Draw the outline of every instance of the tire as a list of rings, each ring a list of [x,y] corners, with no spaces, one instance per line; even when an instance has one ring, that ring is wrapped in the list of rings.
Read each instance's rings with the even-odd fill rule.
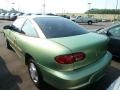
[[[92,25],[93,22],[92,21],[88,21],[88,25]]]
[[[35,85],[39,88],[42,88],[43,86],[43,82],[44,84],[43,79],[39,70],[37,66],[33,61],[33,59],[29,59],[28,66],[29,76],[30,74],[31,79]]]

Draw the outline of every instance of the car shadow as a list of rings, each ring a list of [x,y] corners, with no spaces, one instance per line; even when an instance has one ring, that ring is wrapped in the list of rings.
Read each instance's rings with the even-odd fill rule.
[[[18,84],[21,83],[22,83],[22,79],[18,76],[16,75],[12,75],[8,68],[7,67],[5,62],[1,56],[0,59],[0,90],[20,90],[20,88]]]
[[[45,82],[44,82],[42,87],[39,88],[39,90],[59,90],[50,85]]]
[[[119,63],[120,63],[120,57],[113,57],[113,60]]]

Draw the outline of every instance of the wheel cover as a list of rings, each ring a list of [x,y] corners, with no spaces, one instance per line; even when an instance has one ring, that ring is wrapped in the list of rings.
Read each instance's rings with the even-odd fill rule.
[[[38,73],[36,67],[33,63],[30,63],[29,69],[30,75],[34,83],[38,83]]]

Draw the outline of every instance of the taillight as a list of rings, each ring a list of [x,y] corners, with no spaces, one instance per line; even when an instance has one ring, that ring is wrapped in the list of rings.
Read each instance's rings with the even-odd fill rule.
[[[85,56],[85,54],[81,52],[77,53],[73,54],[73,55],[75,59],[75,61],[79,61],[84,60]]]
[[[65,55],[56,56],[55,59],[57,63],[62,64],[71,64],[77,61],[79,61],[84,60],[85,56],[85,54],[81,52],[77,53]]]

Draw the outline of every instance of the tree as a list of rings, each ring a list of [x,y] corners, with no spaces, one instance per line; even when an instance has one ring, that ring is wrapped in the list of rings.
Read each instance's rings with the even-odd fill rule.
[[[87,13],[92,14],[120,14],[120,9],[115,10],[117,9],[91,9],[86,12],[84,13],[89,14]]]

